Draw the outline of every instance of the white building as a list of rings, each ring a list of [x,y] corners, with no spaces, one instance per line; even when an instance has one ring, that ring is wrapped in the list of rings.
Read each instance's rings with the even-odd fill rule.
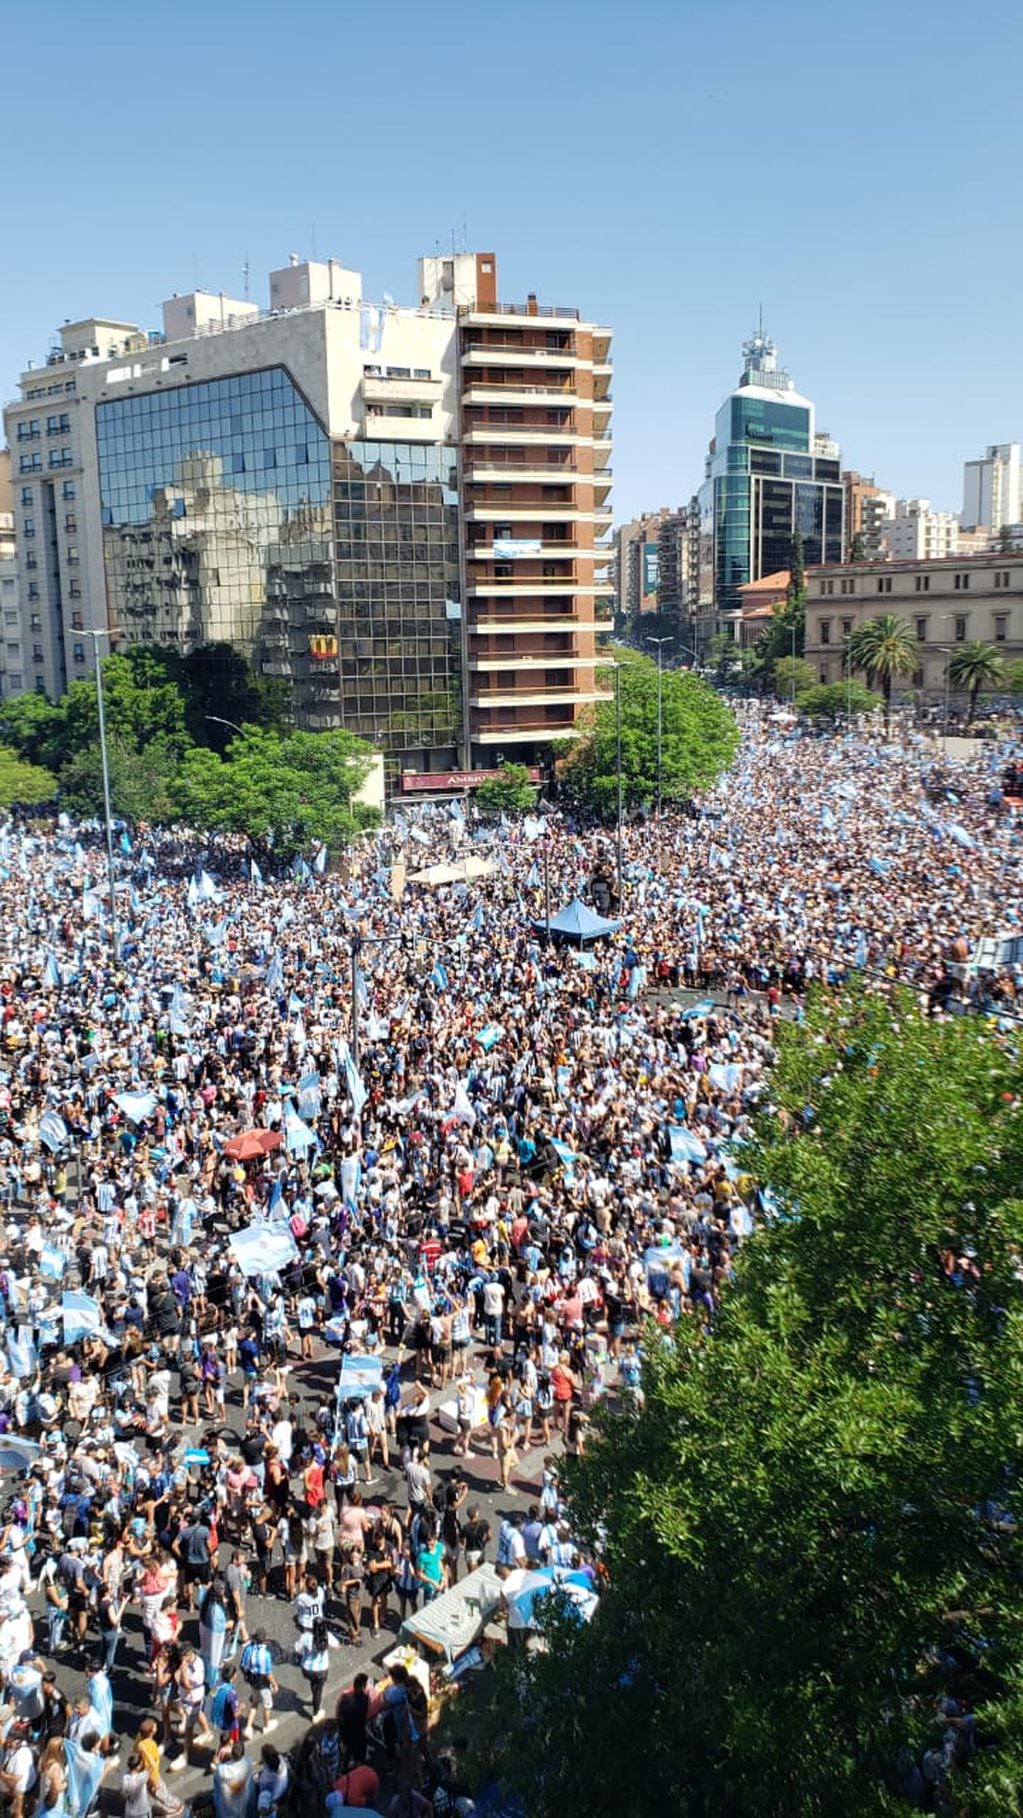
[[[578,310],[499,302],[493,253],[420,260],[413,308],[365,299],[361,274],[337,262],[291,262],[269,276],[269,308],[207,291],[174,296],[164,304],[162,334],[101,317],[64,326],[42,369],[28,368],[4,417],[11,447],[22,639],[6,692],[33,688],[54,698],[93,666],[91,631],[113,627],[122,644],[163,644],[183,651],[226,640],[264,674],[290,682],[297,724],[315,730],[342,727],[377,743],[408,769],[471,770],[498,760],[507,746],[529,763],[542,761],[553,739],[573,734],[580,709],[600,697],[596,676],[610,526],[610,330],[580,319]]]
[[[1023,498],[1021,494],[1021,461],[1020,444],[1014,443],[988,446],[984,458],[964,463],[964,488],[961,521],[964,526],[985,526],[996,535],[1004,527],[1018,522],[1023,515]]]
[[[879,530],[882,547],[890,558],[896,560],[939,559],[956,554],[959,549],[959,522],[954,513],[932,511],[928,498],[896,499],[893,514],[881,520]]]

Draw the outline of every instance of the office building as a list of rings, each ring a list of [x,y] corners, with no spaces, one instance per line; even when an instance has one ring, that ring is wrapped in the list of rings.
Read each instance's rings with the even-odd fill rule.
[[[814,403],[797,393],[790,375],[778,366],[777,348],[760,328],[743,346],[743,368],[738,384],[719,409],[700,493],[701,535],[700,637],[704,642],[723,629],[737,637],[742,587],[789,566],[795,530],[801,531],[806,564],[840,561],[845,549],[844,504],[839,449],[829,436],[817,436]]]
[[[985,527],[997,537],[1002,528],[1018,522],[1023,515],[1020,444],[1014,443],[988,446],[984,457],[964,463],[964,478],[962,524],[968,527]]]
[[[881,552],[894,560],[942,559],[958,554],[960,545],[960,523],[953,513],[933,511],[927,498],[896,499],[892,513],[880,521]]]
[[[2,631],[0,642],[0,697],[12,691],[9,677],[20,678],[22,669],[20,612],[18,605],[16,552],[12,490],[10,482],[10,450],[0,448],[0,624]]]
[[[698,594],[700,525],[698,501],[694,498],[689,505],[668,514],[661,523],[658,533],[658,610],[663,614],[673,614],[685,617],[696,607]]]
[[[616,611],[619,618],[635,617],[659,610],[660,566],[660,535],[662,527],[673,515],[667,506],[656,511],[644,514],[618,527],[614,534],[615,594]]]
[[[414,308],[367,302],[359,273],[336,262],[292,262],[270,275],[270,310],[217,293],[177,294],[164,305],[162,333],[100,318],[64,326],[42,370],[29,369],[5,415],[14,458],[15,512],[23,611],[32,613],[22,684],[56,696],[91,664],[90,628],[110,625],[122,641],[187,648],[227,639],[262,672],[291,682],[296,723],[308,729],[346,728],[379,744],[399,770],[489,767],[508,745],[526,759],[541,758],[552,736],[570,735],[594,692],[597,580],[609,527],[609,331],[581,322],[577,311],[500,304],[493,254],[421,260]]]
[[[843,652],[846,639],[870,618],[891,614],[903,620],[916,637],[920,654],[919,668],[904,686],[934,699],[943,694],[948,653],[958,644],[977,641],[995,645],[1007,660],[1023,657],[1023,557],[993,554],[852,563],[807,572],[805,655],[822,682],[840,682],[846,675]]]

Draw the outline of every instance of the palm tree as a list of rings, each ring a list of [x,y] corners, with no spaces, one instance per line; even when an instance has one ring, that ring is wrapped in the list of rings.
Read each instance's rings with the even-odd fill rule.
[[[883,696],[886,728],[889,723],[893,681],[912,675],[919,665],[919,646],[908,624],[895,615],[885,614],[868,620],[851,635],[848,642],[849,660],[853,667],[866,671],[869,686],[879,687]]]
[[[969,692],[968,726],[974,719],[978,695],[981,689],[994,689],[1004,680],[1005,666],[1001,655],[995,646],[976,640],[961,644],[952,654],[949,661],[949,680],[955,687]]]

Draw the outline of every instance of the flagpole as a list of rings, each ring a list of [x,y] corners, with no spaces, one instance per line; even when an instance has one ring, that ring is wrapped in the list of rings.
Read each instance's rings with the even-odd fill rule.
[[[350,940],[351,982],[351,1027],[350,1050],[354,1066],[358,1071],[359,1063],[358,986],[358,961],[363,939],[359,933],[353,933]]]
[[[112,954],[115,966],[120,964],[120,945],[116,901],[116,882],[107,743],[106,739],[105,710],[99,642],[100,637],[109,637],[108,628],[96,628],[87,633],[93,638],[101,761],[110,904]]]

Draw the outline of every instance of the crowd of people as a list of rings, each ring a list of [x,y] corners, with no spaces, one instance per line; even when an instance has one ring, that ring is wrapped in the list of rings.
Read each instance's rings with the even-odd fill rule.
[[[1023,980],[1012,943],[1023,906],[1017,812],[1003,792],[1004,750],[941,770],[922,741],[788,739],[751,729],[737,767],[699,806],[625,828],[621,889],[609,836],[554,809],[510,822],[469,825],[460,806],[399,812],[336,873],[301,864],[279,875],[235,841],[211,848],[177,832],[122,836],[115,929],[94,829],[0,831],[0,1185],[8,1228],[0,1281],[6,1324],[1,1373],[0,1790],[14,1817],[82,1818],[113,1784],[130,1818],[180,1813],[175,1772],[203,1767],[221,1818],[277,1811],[295,1796],[295,1767],[275,1730],[302,1718],[330,1733],[328,1808],[471,1810],[462,1767],[431,1752],[422,1679],[393,1654],[401,1621],[487,1561],[512,1588],[531,1567],[601,1579],[562,1505],[557,1460],[585,1448],[591,1411],[603,1396],[639,1393],[643,1333],[692,1317],[709,1323],[760,1204],[741,1152],[769,1088],[779,1014],[798,1014],[805,989],[861,971],[879,987],[905,980],[938,1015],[976,1005],[1010,1017]],[[611,931],[588,944],[547,938],[545,907],[596,894],[613,906]],[[474,853],[491,873],[438,888],[412,880],[416,867]],[[347,1354],[381,1361],[373,1392],[338,1398],[338,1358]]]

